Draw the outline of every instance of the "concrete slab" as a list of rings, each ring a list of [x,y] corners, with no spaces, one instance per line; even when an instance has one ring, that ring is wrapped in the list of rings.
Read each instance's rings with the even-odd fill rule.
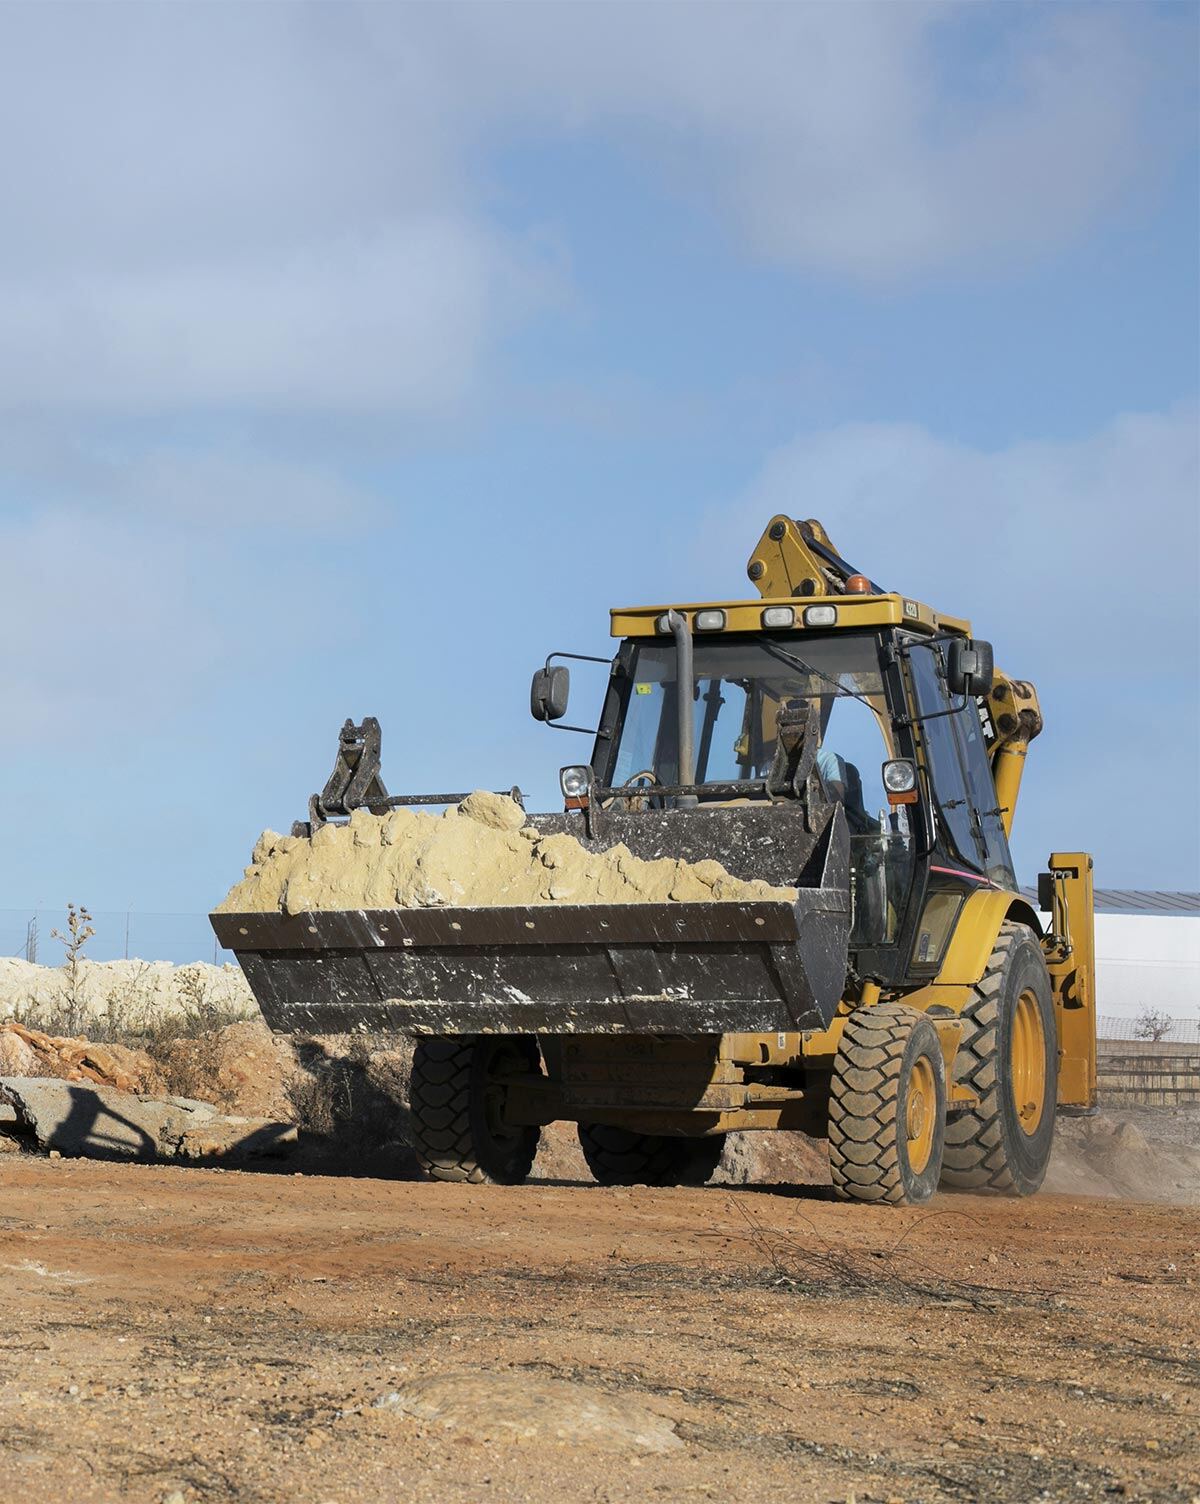
[[[31,1132],[39,1147],[73,1156],[151,1160],[166,1158],[250,1157],[288,1152],[298,1142],[294,1125],[225,1117],[209,1104],[182,1098],[159,1099],[95,1085],[48,1078],[2,1077],[0,1091],[14,1106],[14,1129]]]

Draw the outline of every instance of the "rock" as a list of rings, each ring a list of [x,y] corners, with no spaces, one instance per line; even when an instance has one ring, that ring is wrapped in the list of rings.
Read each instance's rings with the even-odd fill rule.
[[[0,1074],[25,1077],[42,1076],[75,1081],[87,1081],[125,1091],[160,1091],[164,1084],[156,1062],[144,1051],[119,1045],[100,1045],[81,1038],[58,1037],[12,1022],[0,1029]]]
[[[827,1147],[823,1141],[812,1139],[798,1130],[735,1132],[728,1135],[721,1162],[713,1178],[716,1183],[733,1184],[813,1184],[822,1185],[830,1182]]]
[[[459,814],[495,829],[513,832],[520,830],[525,824],[525,813],[513,798],[477,789],[459,804],[458,809]]]
[[[37,1074],[38,1058],[28,1041],[10,1027],[0,1028],[0,1075],[28,1076]]]
[[[482,1370],[430,1376],[412,1381],[376,1402],[376,1408],[385,1407],[445,1426],[479,1442],[528,1441],[582,1443],[608,1451],[664,1453],[683,1449],[672,1421],[632,1396],[613,1395],[580,1383],[535,1377],[531,1375]]]
[[[211,1105],[182,1098],[158,1098],[53,1079],[0,1077],[0,1089],[15,1106],[18,1125],[31,1133],[39,1147],[52,1153],[98,1158],[132,1158],[146,1161],[180,1155],[191,1158],[215,1156],[249,1157],[287,1152],[297,1139],[294,1124],[222,1117]]]
[[[182,1111],[163,1103],[146,1104],[136,1096],[109,1088],[45,1078],[24,1079],[9,1077],[0,1079],[0,1086],[15,1104],[22,1124],[32,1132],[40,1148],[62,1153],[100,1157],[154,1159],[160,1155],[163,1126],[173,1117],[178,1121]]]
[[[543,1127],[532,1172],[532,1179],[590,1183],[592,1176],[579,1145],[577,1125],[572,1122],[554,1122]]]
[[[235,1160],[284,1156],[298,1147],[299,1131],[295,1124],[251,1119],[219,1116],[184,1131],[174,1152],[181,1158],[221,1158]]]

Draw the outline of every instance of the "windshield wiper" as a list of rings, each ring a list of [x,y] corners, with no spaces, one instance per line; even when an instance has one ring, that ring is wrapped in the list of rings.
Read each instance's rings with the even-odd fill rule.
[[[850,697],[866,705],[882,721],[882,714],[867,697],[847,688],[828,674],[781,648],[776,643],[764,641],[761,646],[771,655],[818,678],[831,685],[837,692],[838,696]]]

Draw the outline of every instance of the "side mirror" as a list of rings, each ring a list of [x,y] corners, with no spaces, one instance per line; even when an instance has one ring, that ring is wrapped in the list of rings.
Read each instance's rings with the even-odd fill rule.
[[[956,638],[949,645],[947,664],[947,685],[951,695],[973,697],[988,695],[992,687],[994,676],[993,645],[987,641]]]
[[[540,669],[534,674],[531,687],[530,708],[533,719],[540,721],[557,721],[566,713],[569,696],[569,670],[564,664]]]

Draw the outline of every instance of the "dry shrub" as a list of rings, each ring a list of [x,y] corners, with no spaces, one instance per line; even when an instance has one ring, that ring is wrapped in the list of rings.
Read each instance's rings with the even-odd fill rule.
[[[147,984],[152,968],[144,963],[107,990],[101,1011],[89,1013],[82,1004],[78,980],[73,980],[64,968],[64,992],[52,1001],[26,1004],[12,1010],[12,1020],[31,1029],[54,1036],[77,1037],[84,1035],[93,1043],[115,1044],[144,1049],[156,1055],[179,1039],[197,1039],[232,1024],[258,1017],[257,1012],[219,1001],[212,994],[209,977],[203,966],[182,966],[175,975],[179,1007],[163,1008]]]
[[[307,1134],[328,1148],[353,1155],[409,1143],[408,1085],[413,1049],[407,1042],[389,1041],[384,1049],[378,1039],[356,1035],[296,1040],[296,1051],[300,1068],[289,1084],[288,1095],[295,1117]]]

